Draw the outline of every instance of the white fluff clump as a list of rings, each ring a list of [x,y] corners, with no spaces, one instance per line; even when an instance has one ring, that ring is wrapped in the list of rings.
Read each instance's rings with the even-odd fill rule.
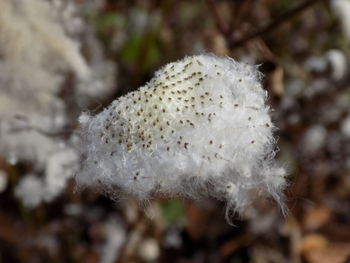
[[[42,199],[41,191],[42,191],[44,185],[41,179],[31,174],[23,177],[17,186],[15,190],[15,195],[22,200],[24,205],[28,207],[34,207],[41,203]]]
[[[309,58],[305,63],[305,67],[309,70],[314,71],[318,73],[325,73],[329,68],[331,75],[331,76],[334,80],[338,80],[342,79],[345,75],[347,70],[347,59],[345,55],[341,50],[335,49],[330,49],[322,56]]]
[[[0,41],[3,60],[2,66],[11,73],[11,71],[17,71],[16,78],[8,80],[13,82],[16,81],[17,89],[23,88],[23,84],[32,83],[31,88],[36,89],[45,89],[55,92],[62,77],[58,73],[67,69],[71,70],[76,74],[78,78],[85,79],[89,74],[89,68],[79,49],[79,43],[68,36],[59,22],[56,11],[52,7],[49,2],[41,0],[33,0],[29,1],[17,0],[12,1],[0,0]]]
[[[349,40],[350,40],[350,0],[332,0],[331,2],[331,6],[334,12],[339,18],[344,36]]]
[[[86,105],[90,102],[104,97],[111,92],[114,81],[114,64],[104,58],[102,50],[90,29],[77,14],[77,4],[63,0],[0,0],[0,152],[0,156],[6,158],[12,165],[20,161],[30,162],[32,168],[29,172],[35,174],[44,174],[44,176],[33,179],[23,179],[16,189],[16,195],[24,200],[25,205],[34,206],[43,201],[50,201],[60,193],[64,188],[68,179],[74,175],[74,169],[78,164],[78,154],[73,147],[69,146],[66,137],[57,137],[68,127],[73,126],[74,117],[72,113],[80,111],[78,105]],[[69,99],[59,95],[66,81],[71,79],[70,84],[72,89]],[[87,41],[85,49],[90,59],[86,60],[80,51],[80,46]],[[67,102],[69,102],[69,115],[67,109]]]
[[[64,189],[68,181],[76,171],[79,158],[75,150],[68,147],[57,147],[56,152],[49,153],[45,160],[45,177],[41,178],[33,175],[27,175],[22,178],[15,189],[15,195],[23,201],[24,205],[31,208],[36,206],[43,202],[50,202],[60,194]]]
[[[267,93],[260,84],[261,75],[254,66],[237,62],[230,58],[204,54],[188,57],[167,65],[155,73],[155,77],[143,87],[116,100],[95,118],[85,113],[80,116],[82,143],[81,150],[85,158],[82,163],[82,168],[75,178],[79,186],[98,186],[108,193],[133,195],[144,201],[158,194],[186,196],[192,198],[200,198],[208,195],[227,202],[228,210],[233,209],[241,212],[257,198],[270,194],[280,203],[282,190],[285,184],[285,170],[277,166],[273,160],[275,154],[273,133],[274,127],[271,120],[269,107],[265,104]]]
[[[325,144],[327,137],[327,131],[325,127],[321,125],[314,125],[307,130],[304,136],[303,141],[304,148],[306,152],[311,153],[313,154],[318,152]]]
[[[347,65],[347,59],[345,53],[340,50],[334,49],[330,49],[325,55],[326,58],[329,62],[332,71],[331,74],[333,79],[338,80],[342,79],[345,75],[347,71],[348,66]]]
[[[78,79],[86,79],[89,74],[89,69],[83,57],[80,53],[78,42],[68,36],[59,22],[57,12],[48,1],[40,0],[16,0],[12,1],[0,0],[0,90],[3,94],[0,99],[0,132],[4,144],[10,147],[11,137],[15,137],[15,132],[11,129],[24,130],[28,127],[51,133],[57,132],[67,124],[64,101],[57,95],[66,77],[65,73],[71,70]],[[24,141],[16,140],[15,143],[25,146],[30,139],[24,137]],[[2,146],[0,152],[7,153]],[[9,140],[5,139],[8,135]]]
[[[65,147],[48,156],[45,171],[45,178],[38,177],[32,174],[24,176],[16,187],[15,190],[15,195],[22,200],[24,205],[28,207],[35,207],[43,202],[50,202],[62,192],[68,181],[76,171],[78,160],[79,159],[77,154],[72,148]]]
[[[106,78],[105,72],[114,77],[114,63],[105,60],[100,47],[96,40],[91,35],[90,28],[86,33],[87,50],[92,60],[88,63],[80,51],[80,42],[77,38],[82,31],[81,26],[83,21],[74,16],[75,5],[69,2],[64,9],[63,0],[50,1],[40,0],[15,0],[11,1],[0,0],[0,90],[3,94],[0,99],[0,115],[1,123],[13,121],[14,116],[25,117],[28,125],[46,131],[54,132],[66,125],[67,121],[65,103],[58,95],[64,83],[67,79],[67,73],[72,73],[75,78],[75,90],[71,95],[78,95],[72,99],[80,104],[88,98],[95,101],[96,97],[101,98],[112,91],[113,77]],[[69,29],[70,34],[64,29],[69,25],[75,27]]]

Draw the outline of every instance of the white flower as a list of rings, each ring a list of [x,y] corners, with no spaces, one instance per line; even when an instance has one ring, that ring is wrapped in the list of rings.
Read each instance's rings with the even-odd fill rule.
[[[76,177],[79,186],[99,186],[108,193],[119,195],[123,193],[133,195],[141,199],[147,199],[157,194],[182,195],[193,198],[209,195],[227,201],[228,207],[241,211],[258,197],[271,193],[279,201],[281,191],[285,183],[285,172],[273,162],[275,141],[272,133],[274,128],[269,113],[269,108],[265,103],[267,92],[263,90],[259,81],[261,76],[254,66],[240,63],[226,57],[217,57],[213,55],[201,55],[188,57],[167,65],[157,72],[152,80],[143,87],[116,100],[107,109],[93,118],[84,112],[80,118],[82,142],[81,151],[85,157],[81,170]]]

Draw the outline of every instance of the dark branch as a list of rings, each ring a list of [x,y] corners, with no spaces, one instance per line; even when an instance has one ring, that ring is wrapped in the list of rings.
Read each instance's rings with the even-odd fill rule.
[[[219,30],[224,36],[228,36],[230,32],[230,31],[227,25],[222,19],[219,13],[216,5],[215,0],[207,0],[208,7],[211,13],[212,13],[212,17],[214,18],[216,25]]]
[[[240,46],[253,39],[261,36],[273,30],[282,24],[288,21],[297,15],[322,0],[308,0],[283,14],[273,21],[267,25],[258,30],[252,34],[247,36],[245,36],[240,39],[236,40],[232,39],[228,39],[228,45],[231,49],[232,48]]]

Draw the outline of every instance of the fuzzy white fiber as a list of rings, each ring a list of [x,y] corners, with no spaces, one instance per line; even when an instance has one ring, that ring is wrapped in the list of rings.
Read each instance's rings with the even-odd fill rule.
[[[118,195],[132,195],[144,200],[160,194],[171,196],[183,196],[196,199],[205,196],[211,196],[227,202],[229,210],[243,211],[257,198],[270,194],[282,205],[281,192],[285,184],[285,171],[273,162],[275,142],[273,135],[274,126],[271,122],[269,107],[265,104],[267,93],[261,86],[260,81],[261,75],[254,66],[237,62],[227,57],[219,57],[207,54],[188,57],[167,65],[158,71],[150,82],[137,90],[117,99],[101,113],[93,117],[85,113],[80,118],[82,143],[81,150],[84,157],[81,170],[75,178],[79,186],[97,186],[106,192]]]
[[[72,178],[77,169],[78,159],[77,153],[71,148],[62,145],[61,147],[51,148],[57,150],[50,153],[50,148],[46,149],[48,155],[45,159],[42,155],[45,167],[45,177],[43,178],[30,174],[22,177],[15,189],[15,195],[22,200],[24,205],[30,208],[36,207],[43,202],[49,202],[55,199],[64,189],[69,179]],[[50,144],[43,144],[43,146],[47,146]]]
[[[57,18],[57,12],[49,1],[39,0],[15,0],[11,1],[5,0],[0,0],[0,90],[3,94],[0,98],[0,131],[2,138],[12,135],[8,131],[8,127],[13,128],[14,125],[25,123],[29,126],[45,131],[55,132],[63,127],[66,123],[64,102],[57,96],[66,77],[64,73],[73,72],[78,79],[85,80],[89,75],[90,70],[84,58],[80,53],[79,43],[68,36],[63,29]],[[25,120],[19,121],[16,115]],[[0,152],[4,152],[2,146]],[[25,140],[22,144],[26,144]]]
[[[0,0],[0,152],[0,156],[12,164],[22,161],[31,163],[32,168],[28,173],[45,175],[40,177],[24,176],[16,188],[16,196],[22,199],[26,206],[33,207],[44,201],[49,202],[62,192],[69,178],[73,176],[79,159],[78,154],[73,147],[69,147],[74,138],[67,140],[66,136],[56,136],[66,132],[67,127],[73,126],[72,119],[73,112],[79,112],[79,105],[86,105],[90,102],[103,98],[112,91],[114,80],[115,68],[113,63],[105,59],[102,50],[88,25],[79,17],[75,15],[78,5],[71,1],[59,0]],[[60,92],[67,87],[66,82],[70,79],[71,96],[61,96]],[[90,58],[88,62],[80,51],[80,46],[86,41],[87,45],[84,50],[88,53]],[[84,38],[81,31],[90,36],[88,40]],[[75,108],[67,107],[67,102],[71,103]]]
[[[331,6],[335,14],[339,18],[344,36],[349,40],[350,40],[350,0],[332,0],[331,2]]]
[[[42,180],[39,178],[31,174],[30,174],[23,177],[17,186],[15,190],[15,195],[22,200],[24,205],[27,207],[34,207],[41,203],[42,199],[42,190],[44,186]],[[37,194],[32,194],[35,193]]]

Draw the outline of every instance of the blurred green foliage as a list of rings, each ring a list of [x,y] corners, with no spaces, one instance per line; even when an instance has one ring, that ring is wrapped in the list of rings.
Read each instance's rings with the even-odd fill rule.
[[[125,26],[125,17],[122,15],[116,12],[108,12],[110,13],[106,13],[100,16],[97,16],[95,22],[95,26],[98,33],[102,33],[102,34],[106,33],[110,30],[112,30],[116,28],[121,28]]]
[[[164,201],[159,204],[162,217],[167,223],[172,224],[181,223],[185,218],[185,209],[182,201],[177,199],[173,199],[175,200],[170,200]]]

